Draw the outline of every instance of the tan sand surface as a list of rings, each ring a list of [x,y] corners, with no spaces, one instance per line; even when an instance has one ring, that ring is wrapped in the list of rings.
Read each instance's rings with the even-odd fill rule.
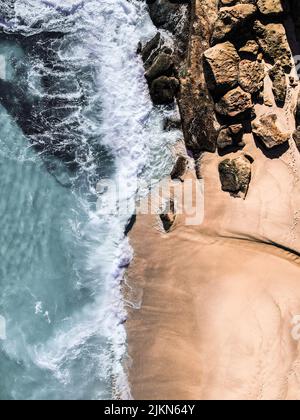
[[[133,397],[139,399],[257,399],[300,398],[300,343],[292,338],[292,318],[300,314],[300,260],[297,254],[300,250],[299,220],[300,200],[299,182],[293,172],[300,164],[296,150],[292,148],[282,159],[269,160],[262,155],[255,162],[252,182],[246,201],[234,198],[220,191],[214,155],[207,155],[202,163],[203,173],[208,174],[205,186],[206,217],[202,226],[185,226],[183,218],[179,217],[174,230],[166,235],[157,228],[157,218],[153,216],[140,216],[132,232],[131,239],[135,252],[134,262],[128,274],[128,279],[137,303],[141,302],[141,309],[130,309],[128,326],[130,363],[129,372]],[[263,153],[257,148],[256,154]]]

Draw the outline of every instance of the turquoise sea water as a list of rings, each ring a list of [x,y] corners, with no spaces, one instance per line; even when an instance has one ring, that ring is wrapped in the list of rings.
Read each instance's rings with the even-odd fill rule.
[[[84,215],[81,211],[71,190],[62,186],[47,170],[44,164],[28,146],[28,141],[3,109],[0,111],[0,179],[1,193],[0,208],[1,220],[0,224],[1,234],[0,257],[0,300],[1,314],[6,318],[7,340],[1,343],[0,382],[0,399],[13,398],[58,397],[60,380],[53,375],[52,366],[43,368],[43,357],[47,358],[47,340],[55,335],[57,328],[68,328],[74,313],[91,300],[91,290],[82,283],[82,277],[79,272],[81,255],[84,250],[76,236],[73,225],[75,218],[84,219]],[[40,385],[47,380],[49,387],[44,394]],[[96,388],[102,382],[95,379],[91,385]],[[79,392],[78,397],[87,397],[87,394]],[[61,387],[64,392],[70,388]],[[71,397],[65,392],[64,397]]]
[[[107,179],[120,180],[127,188],[121,199],[133,203],[136,192],[135,181],[139,178],[159,177],[168,172],[172,159],[170,152],[166,145],[175,141],[178,134],[162,132],[162,120],[169,111],[153,109],[143,75],[143,65],[135,53],[138,42],[155,34],[155,29],[148,18],[144,2],[121,0],[67,0],[62,7],[61,1],[15,0],[7,15],[8,2],[0,2],[0,10],[6,17],[3,25],[11,40],[0,39],[1,72],[0,76],[18,86],[29,86],[29,94],[55,104],[64,100],[69,111],[61,116],[61,108],[56,111],[60,117],[53,120],[44,137],[48,141],[63,133],[65,142],[75,144],[78,169],[72,172],[61,160],[36,151],[9,112],[0,105],[0,313],[6,322],[6,339],[0,339],[0,399],[109,399],[114,397],[116,390],[122,398],[130,398],[130,393],[122,363],[126,353],[126,335],[124,324],[126,309],[123,304],[120,286],[124,271],[132,256],[132,251],[124,232],[130,214],[112,214],[106,211],[107,198],[104,192],[98,193],[97,183]],[[46,57],[30,55],[13,34],[18,34],[27,37],[34,35],[33,42],[39,42],[43,33],[60,30],[65,36],[45,45]],[[60,63],[46,63],[54,50]],[[42,86],[41,79],[46,76],[51,82],[47,90]]]

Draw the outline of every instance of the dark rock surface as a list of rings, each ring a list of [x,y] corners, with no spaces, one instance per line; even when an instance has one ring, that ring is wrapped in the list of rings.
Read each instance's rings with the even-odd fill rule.
[[[251,163],[247,157],[243,156],[239,156],[239,157],[231,159],[226,159],[220,162],[219,169],[220,179],[223,191],[232,193],[233,194],[237,194],[242,193],[243,197],[247,194],[251,178]]]

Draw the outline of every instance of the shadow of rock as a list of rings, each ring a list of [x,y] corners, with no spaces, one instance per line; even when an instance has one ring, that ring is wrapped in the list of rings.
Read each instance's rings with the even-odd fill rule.
[[[263,143],[259,138],[259,137],[254,134],[254,140],[256,145],[263,153],[267,158],[272,160],[277,159],[278,159],[286,153],[289,149],[289,142],[287,142],[281,145],[274,147],[271,149],[266,148]]]

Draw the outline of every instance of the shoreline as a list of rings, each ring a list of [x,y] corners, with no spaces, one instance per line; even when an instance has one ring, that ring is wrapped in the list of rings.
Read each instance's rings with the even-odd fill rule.
[[[213,145],[216,133],[209,131],[210,137],[204,139],[205,147],[195,160],[195,167],[188,170],[183,178],[198,177],[200,172],[204,182],[204,222],[199,226],[186,226],[186,215],[177,215],[169,233],[158,229],[159,216],[139,216],[129,235],[135,253],[133,262],[128,270],[125,291],[126,300],[133,303],[128,309],[127,333],[128,337],[129,361],[127,367],[133,398],[138,399],[212,400],[216,399],[253,400],[267,399],[276,400],[300,399],[298,379],[300,372],[300,342],[293,337],[293,322],[300,313],[300,284],[299,279],[300,257],[300,155],[292,136],[295,131],[295,115],[300,84],[288,87],[285,106],[276,105],[272,81],[268,74],[271,69],[270,63],[264,62],[265,76],[263,82],[264,103],[253,103],[256,121],[267,115],[275,114],[279,125],[290,134],[289,142],[282,147],[267,150],[249,130],[244,133],[242,149],[226,151],[204,149]],[[190,122],[198,107],[196,101],[189,105],[190,99],[203,89],[207,91],[201,68],[195,61],[196,53],[208,49],[202,38],[192,33],[188,78],[181,80],[182,92],[179,100],[187,149],[194,145]],[[247,188],[234,195],[220,187],[220,165],[225,160],[235,162],[238,157],[251,157]],[[207,12],[206,7],[215,7],[212,1],[205,1],[205,7],[196,0],[192,2],[196,12],[205,14],[197,17],[202,24]],[[205,102],[208,111],[212,109],[211,97],[207,92]],[[213,127],[213,115],[206,118],[208,126]],[[205,115],[201,115],[200,122],[205,123]],[[290,77],[297,77],[293,69]],[[201,81],[195,89],[195,80]],[[191,25],[194,32],[198,29]]]

